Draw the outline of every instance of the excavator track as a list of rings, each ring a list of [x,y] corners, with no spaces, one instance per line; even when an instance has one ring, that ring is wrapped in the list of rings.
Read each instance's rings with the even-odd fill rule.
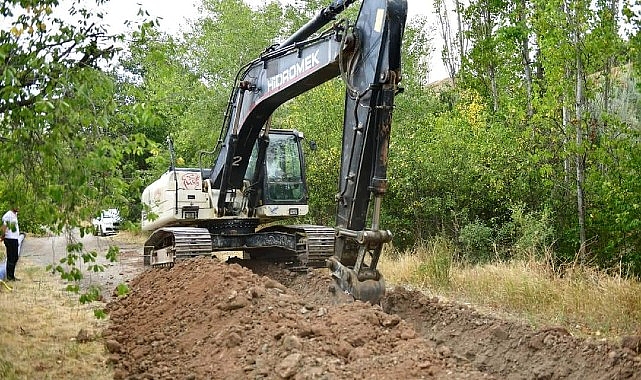
[[[249,252],[252,258],[276,262],[285,263],[294,271],[306,271],[310,268],[326,267],[326,260],[334,254],[335,230],[331,227],[312,225],[292,225],[290,226],[273,226],[251,233],[225,233],[216,228],[213,234],[210,229],[199,227],[166,227],[155,231],[145,243],[144,252],[144,264],[154,266],[170,266],[179,260],[197,256],[214,255],[220,245],[228,247],[224,250],[240,250]],[[231,246],[230,241],[236,246]]]
[[[202,255],[212,255],[212,249],[211,234],[206,228],[190,227],[165,227],[155,231],[146,242],[144,248],[144,264],[155,266],[170,266],[177,260]]]
[[[305,270],[308,268],[317,268],[326,267],[326,260],[334,254],[335,232],[334,228],[324,226],[312,225],[295,225],[291,226],[283,226],[287,229],[294,231],[299,237],[297,241],[296,252],[297,260],[300,266],[293,266],[292,269],[298,269]]]
[[[311,268],[317,268],[326,267],[326,260],[334,254],[335,230],[331,227],[315,225],[276,225],[261,229],[255,235],[264,240],[259,244],[257,248],[249,251],[252,258],[262,260],[286,264],[291,271],[306,271]],[[289,239],[281,240],[284,235]],[[279,235],[281,239],[272,238]],[[279,244],[273,243],[279,240]],[[284,242],[291,239],[289,243]]]

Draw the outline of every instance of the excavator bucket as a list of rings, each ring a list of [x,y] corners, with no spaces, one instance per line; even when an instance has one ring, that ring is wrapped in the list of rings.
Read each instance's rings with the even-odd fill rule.
[[[332,256],[326,262],[332,276],[340,288],[358,300],[365,302],[369,302],[373,305],[378,303],[385,294],[385,281],[378,271],[378,278],[374,279],[359,280],[357,273],[353,270],[343,265],[336,257]]]

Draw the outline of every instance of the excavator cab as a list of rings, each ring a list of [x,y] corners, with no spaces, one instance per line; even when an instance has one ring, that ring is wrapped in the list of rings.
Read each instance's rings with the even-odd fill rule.
[[[270,139],[266,154],[265,165],[264,204],[302,203],[306,203],[307,199],[307,193],[303,174],[304,170],[300,139],[295,133],[290,134],[286,133],[283,134],[279,133],[270,135]]]
[[[285,217],[293,217],[307,214],[308,210],[307,204],[308,196],[304,167],[304,159],[301,142],[303,138],[302,133],[294,130],[285,130],[276,129],[270,130],[268,139],[261,140],[266,142],[264,150],[260,149],[261,141],[257,142],[253,150],[246,173],[246,181],[253,177],[252,183],[257,192],[256,216],[262,219],[271,219]],[[256,169],[260,168],[259,174]]]

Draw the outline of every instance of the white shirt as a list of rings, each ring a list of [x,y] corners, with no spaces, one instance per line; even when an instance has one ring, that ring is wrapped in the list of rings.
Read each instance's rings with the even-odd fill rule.
[[[17,214],[13,210],[9,210],[3,215],[2,220],[3,224],[7,226],[5,233],[5,239],[19,239],[20,232],[19,230]],[[12,230],[15,225],[15,231]]]

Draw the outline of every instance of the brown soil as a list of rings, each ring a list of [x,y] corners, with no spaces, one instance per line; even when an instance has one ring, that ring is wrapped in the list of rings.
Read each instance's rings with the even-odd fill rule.
[[[470,307],[426,297],[422,293],[398,288],[390,290],[380,306],[354,302],[334,288],[326,270],[319,270],[301,276],[269,263],[222,263],[206,257],[178,263],[174,268],[148,269],[131,282],[132,294],[108,305],[114,328],[105,334],[117,378],[140,379],[144,378],[239,379],[251,378],[334,379],[412,379],[427,378],[450,379],[505,378],[514,379],[602,379],[641,378],[641,359],[637,346],[622,347],[573,338],[565,329],[552,327],[536,330],[524,325],[480,314]]]
[[[469,306],[428,297],[419,292],[400,288],[390,289],[380,305],[374,306],[354,301],[344,294],[337,292],[326,270],[317,270],[307,274],[293,273],[273,264],[257,262],[224,263],[203,257],[177,263],[173,268],[142,268],[140,250],[129,244],[121,244],[121,260],[90,280],[95,284],[102,284],[107,292],[121,282],[129,282],[131,292],[127,297],[116,299],[106,295],[112,328],[104,332],[105,345],[109,352],[108,361],[114,367],[116,379],[419,379],[641,379],[641,337],[626,337],[616,344],[575,338],[562,328],[553,326],[536,329],[522,323],[479,312]],[[116,243],[99,238],[84,244],[98,244]]]

